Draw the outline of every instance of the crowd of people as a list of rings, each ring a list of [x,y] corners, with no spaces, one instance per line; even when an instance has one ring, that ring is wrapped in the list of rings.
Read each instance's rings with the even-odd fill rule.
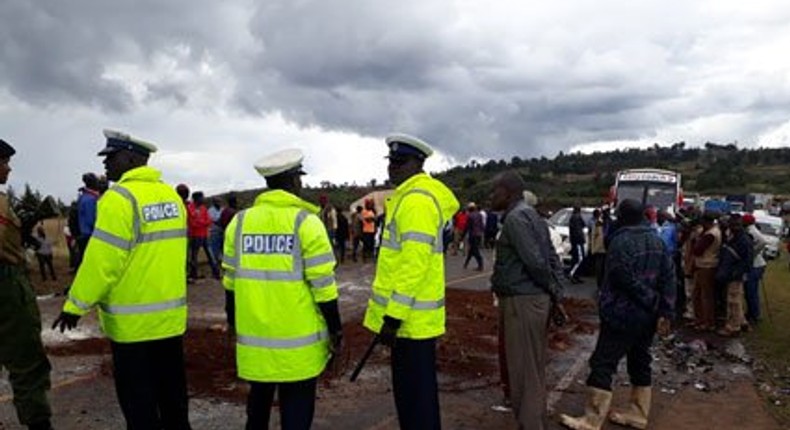
[[[268,185],[249,208],[240,211],[234,195],[207,203],[202,192],[161,182],[161,172],[146,165],[157,146],[118,132],[105,131],[106,146],[100,151],[112,188],[100,187],[97,175],[86,174],[77,207],[77,225],[72,231],[81,263],[53,329],[73,330],[83,316],[97,307],[102,330],[110,341],[118,401],[128,428],[190,429],[182,337],[187,327],[187,283],[200,277],[198,259],[202,249],[214,278],[222,280],[228,329],[236,335],[237,376],[251,384],[247,402],[247,429],[266,428],[277,392],[283,429],[309,429],[313,422],[318,378],[343,348],[343,333],[335,271],[350,247],[352,260],[357,261],[360,243],[362,262],[375,261],[376,271],[362,324],[372,333],[373,344],[389,348],[394,403],[401,429],[441,429],[436,361],[437,341],[445,332],[445,253],[465,255],[464,268],[474,259],[480,272],[485,268],[481,247],[493,247],[491,285],[498,309],[500,356],[505,393],[520,429],[548,429],[546,374],[549,323],[562,325],[568,317],[562,305],[566,279],[579,281],[587,241],[599,291],[600,332],[590,360],[589,397],[582,416],[560,415],[561,424],[574,429],[599,429],[605,420],[646,429],[650,412],[652,380],[650,346],[656,333],[665,337],[684,315],[696,328],[731,336],[760,322],[758,286],[765,263],[760,256],[764,242],[750,215],[680,212],[676,218],[634,200],[620,201],[613,215],[606,208],[596,211],[590,226],[584,223],[577,207],[571,218],[572,264],[566,274],[547,222],[534,208],[535,202],[519,172],[507,171],[494,178],[486,210],[471,202],[462,210],[452,190],[422,170],[433,149],[421,139],[401,134],[388,136],[388,174],[395,189],[380,214],[369,199],[348,215],[321,196],[317,206],[301,198],[304,153],[294,149],[268,155],[253,165]],[[41,321],[24,268],[21,239],[32,224],[19,222],[4,193],[0,197],[0,280],[15,288],[1,288],[0,364],[9,370],[19,421],[33,430],[52,429],[48,395],[50,366],[41,341]],[[626,408],[612,410],[612,377],[625,357],[632,390]],[[7,182],[13,147],[0,140],[0,184]],[[51,244],[42,229],[37,231],[42,271],[51,267]]]
[[[680,209],[676,215],[648,206],[644,211],[644,221],[664,244],[667,253],[673,261],[678,287],[677,296],[678,322],[686,322],[695,329],[703,331],[715,331],[722,336],[732,336],[744,331],[748,331],[761,321],[759,287],[767,263],[763,253],[768,243],[751,213],[720,213],[712,211],[702,211],[692,207]],[[617,225],[606,207],[594,210],[590,224],[583,227],[588,230],[590,255],[588,265],[595,275],[598,287],[602,284],[610,239],[616,230]]]
[[[386,214],[377,212],[374,198],[363,199],[363,205],[357,205],[353,211],[348,211],[339,206],[331,204],[327,195],[321,194],[318,199],[321,208],[320,217],[326,228],[332,244],[339,264],[344,264],[348,255],[353,263],[361,260],[364,263],[373,262],[378,254],[384,229]],[[445,222],[442,236],[444,252],[454,256],[465,256],[464,268],[467,268],[472,258],[476,264],[475,271],[484,271],[484,259],[481,249],[493,249],[500,226],[498,212],[491,210],[487,210],[470,201],[466,206],[460,209]]]

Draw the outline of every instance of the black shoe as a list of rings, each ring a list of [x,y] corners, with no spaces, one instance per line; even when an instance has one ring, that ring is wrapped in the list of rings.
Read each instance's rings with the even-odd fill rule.
[[[572,283],[575,284],[580,284],[585,282],[577,277],[572,277],[571,280]]]
[[[53,429],[49,420],[48,420],[37,423],[28,425],[28,429],[31,430],[53,430]]]

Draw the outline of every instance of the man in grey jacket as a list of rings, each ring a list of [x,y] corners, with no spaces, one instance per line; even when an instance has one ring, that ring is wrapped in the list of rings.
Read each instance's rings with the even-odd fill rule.
[[[505,347],[513,408],[520,429],[541,430],[547,428],[545,364],[547,352],[547,328],[550,313],[554,307],[559,314],[564,316],[560,303],[562,288],[558,281],[559,260],[550,239],[547,223],[523,199],[525,183],[518,173],[509,170],[496,178],[491,198],[493,210],[503,211],[502,230],[496,245],[496,257],[493,274],[491,278],[492,288],[499,301],[500,320],[504,327]]]

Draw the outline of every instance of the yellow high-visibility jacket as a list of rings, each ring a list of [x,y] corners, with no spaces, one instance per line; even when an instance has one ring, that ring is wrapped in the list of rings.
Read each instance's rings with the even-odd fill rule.
[[[459,204],[452,192],[444,184],[424,173],[413,176],[400,185],[385,203],[385,223],[372,292],[364,320],[364,326],[376,333],[380,331],[385,315],[403,321],[396,336],[413,339],[425,339],[439,336],[445,332],[445,280],[442,229],[444,225],[459,208]]]
[[[226,230],[223,265],[226,270],[223,280],[224,287],[235,294],[235,324],[237,336],[237,365],[239,378],[260,382],[290,382],[313,378],[323,371],[330,356],[327,325],[316,303],[328,302],[339,298],[334,274],[335,258],[325,227],[317,215],[319,208],[283,190],[271,190],[259,195],[252,208],[237,213]]]
[[[126,343],[160,339],[181,335],[185,332],[187,315],[185,266],[187,249],[186,228],[187,224],[186,211],[181,200],[172,187],[160,181],[161,172],[146,166],[127,171],[115,185],[98,200],[96,225],[80,267],[63,308],[65,312],[83,316],[98,303],[101,327],[107,336],[115,342]]]

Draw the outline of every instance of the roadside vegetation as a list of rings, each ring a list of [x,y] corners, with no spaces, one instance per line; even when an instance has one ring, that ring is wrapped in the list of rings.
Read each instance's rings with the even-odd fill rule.
[[[768,408],[785,428],[790,428],[790,405],[787,401],[790,390],[790,267],[788,267],[790,260],[787,253],[782,252],[781,257],[768,265],[764,280],[765,290],[761,290],[762,310],[762,323],[746,337],[746,343],[758,362],[757,371],[757,387],[760,394],[765,400]]]
[[[675,144],[639,149],[635,148],[587,154],[577,153],[566,154],[561,151],[553,158],[542,157],[522,158],[517,155],[508,160],[469,161],[466,165],[459,165],[445,171],[431,173],[451,188],[462,202],[472,201],[485,204],[489,195],[493,179],[497,174],[510,169],[518,171],[541,201],[541,209],[555,211],[560,208],[578,204],[595,207],[605,200],[619,170],[645,167],[666,169],[681,172],[683,191],[712,195],[755,193],[772,193],[782,201],[790,198],[786,193],[790,186],[790,175],[787,168],[790,163],[790,148],[760,148],[754,149],[738,148],[736,144],[707,143],[702,147],[687,147],[683,141]],[[326,194],[332,203],[343,207],[372,191],[386,188],[386,185],[372,180],[366,184],[334,184],[327,182],[305,190],[307,200],[316,201],[319,194]],[[241,204],[249,204],[262,189],[240,192]]]

